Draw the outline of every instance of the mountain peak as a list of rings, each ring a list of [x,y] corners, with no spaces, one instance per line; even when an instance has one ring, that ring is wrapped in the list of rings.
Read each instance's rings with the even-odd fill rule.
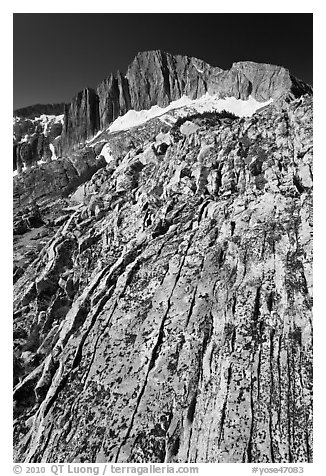
[[[153,106],[167,107],[171,102],[186,96],[192,100],[202,97],[206,94],[215,95],[221,98],[231,98],[247,100],[251,97],[258,102],[263,102],[288,98],[292,99],[307,93],[312,94],[311,87],[291,76],[289,71],[285,67],[264,63],[258,63],[251,61],[242,61],[234,62],[228,71],[216,66],[213,66],[201,59],[185,55],[174,55],[162,50],[158,49],[138,52],[128,67],[125,75],[119,72],[110,74],[95,90],[87,87],[75,96],[69,107],[65,107],[65,125],[63,135],[63,142],[68,149],[87,139],[98,131],[106,128],[118,117],[130,110],[140,111],[149,109]]]

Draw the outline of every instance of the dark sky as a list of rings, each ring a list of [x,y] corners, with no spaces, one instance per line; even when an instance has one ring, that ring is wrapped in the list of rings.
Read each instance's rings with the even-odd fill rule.
[[[224,14],[220,13],[202,14],[112,14],[108,13],[96,14],[14,14],[14,109],[37,103],[68,102],[80,90],[87,86],[95,87],[107,76],[119,68],[123,73],[138,51],[158,49],[177,54],[185,54],[202,59],[215,66],[228,69],[234,61],[248,60],[276,64],[287,67],[298,78],[312,84],[312,14]]]

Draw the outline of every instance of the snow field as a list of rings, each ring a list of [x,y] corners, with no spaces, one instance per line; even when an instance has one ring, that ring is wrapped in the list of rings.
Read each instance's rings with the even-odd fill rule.
[[[121,116],[114,121],[108,129],[108,132],[115,132],[128,129],[132,127],[138,126],[156,117],[161,118],[163,122],[167,122],[168,117],[167,114],[170,111],[190,107],[199,113],[211,111],[221,112],[223,109],[240,117],[247,117],[253,115],[258,109],[271,103],[273,100],[271,99],[265,102],[259,102],[251,96],[246,100],[237,99],[233,97],[229,97],[222,99],[215,95],[206,94],[198,99],[193,100],[184,95],[179,99],[170,103],[167,107],[163,108],[156,105],[147,110],[136,111],[132,110],[128,111],[125,115]]]

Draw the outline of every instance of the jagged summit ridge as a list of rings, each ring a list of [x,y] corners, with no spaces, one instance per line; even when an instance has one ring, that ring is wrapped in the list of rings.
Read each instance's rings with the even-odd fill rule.
[[[192,99],[199,98],[205,94],[218,94],[221,98],[230,97],[246,100],[251,96],[258,101],[274,100],[298,97],[306,93],[311,94],[311,87],[293,77],[287,69],[279,66],[248,61],[234,63],[228,71],[211,65],[197,58],[167,53],[159,50],[139,52],[128,67],[125,77],[120,71],[115,75],[111,74],[94,89],[86,89],[79,93],[65,110],[65,121],[66,125],[63,136],[64,147],[70,148],[81,141],[88,139],[97,131],[109,126],[116,118],[132,109],[137,111],[150,108],[155,105],[166,107],[171,101],[176,100],[185,95]]]
[[[123,116],[127,124],[127,113],[135,114],[143,110],[145,117],[152,107],[164,109],[179,102],[202,100],[206,97],[214,98],[210,106],[208,101],[207,106],[219,111],[221,105],[231,112],[238,114],[239,107],[228,109],[224,100],[238,101],[241,110],[241,101],[248,103],[244,110],[253,113],[249,101],[256,102],[254,112],[270,102],[285,99],[292,99],[313,91],[311,87],[291,75],[289,71],[281,66],[245,61],[234,62],[228,71],[211,65],[200,59],[191,56],[175,55],[158,50],[138,53],[127,69],[125,74],[119,71],[111,74],[95,88],[86,88],[78,93],[69,104],[49,105],[36,105],[14,111],[21,116],[20,121],[14,125],[14,150],[13,165],[14,171],[28,162],[36,163],[40,160],[50,158],[49,139],[44,137],[27,118],[42,114],[64,112],[62,133],[56,130],[56,137],[50,141],[57,157],[65,156],[84,145],[100,132],[105,130]],[[26,139],[21,150],[21,142],[22,137]]]

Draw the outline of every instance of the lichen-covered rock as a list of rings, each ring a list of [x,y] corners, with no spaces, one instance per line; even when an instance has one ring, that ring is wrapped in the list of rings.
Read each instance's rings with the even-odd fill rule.
[[[249,118],[200,126],[187,135],[177,134],[163,155],[156,156],[153,149],[157,119],[143,126],[107,138],[110,148],[119,160],[98,171],[83,188],[83,199],[16,281],[14,307],[15,401],[14,440],[16,462],[238,462],[311,462],[312,455],[312,99],[307,95],[288,104],[272,106]],[[126,146],[131,136],[135,146]]]

